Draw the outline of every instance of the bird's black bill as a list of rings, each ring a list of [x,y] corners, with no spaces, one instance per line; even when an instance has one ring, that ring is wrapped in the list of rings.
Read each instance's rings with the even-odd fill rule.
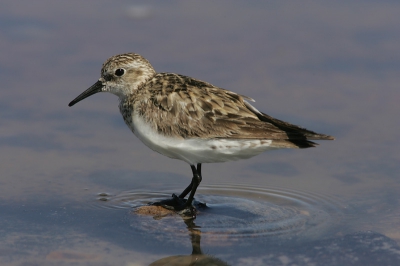
[[[101,81],[98,81],[78,96],[67,105],[70,107],[74,105],[80,101],[92,95],[102,91],[102,89],[103,85]]]

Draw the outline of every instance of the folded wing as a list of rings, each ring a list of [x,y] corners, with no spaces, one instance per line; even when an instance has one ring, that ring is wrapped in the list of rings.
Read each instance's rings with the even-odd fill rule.
[[[276,119],[259,111],[247,101],[253,99],[214,86],[208,83],[184,76],[168,73],[159,73],[146,84],[151,86],[146,104],[140,107],[143,109],[142,115],[157,128],[160,133],[171,136],[183,138],[217,138],[240,139],[258,139],[273,140],[273,146],[280,148],[303,148],[312,147],[317,144],[308,140],[330,140],[334,138],[323,134],[319,134],[301,127]]]

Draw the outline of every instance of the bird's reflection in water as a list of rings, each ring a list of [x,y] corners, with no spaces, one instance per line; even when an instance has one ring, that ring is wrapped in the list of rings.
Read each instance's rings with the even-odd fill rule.
[[[165,266],[169,265],[180,266],[190,266],[188,265],[199,266],[203,265],[212,266],[227,266],[228,264],[217,258],[207,254],[203,254],[201,247],[201,234],[200,227],[195,225],[194,219],[189,219],[182,217],[185,224],[188,230],[192,246],[192,253],[189,255],[178,255],[166,257],[156,261],[150,264],[150,266]],[[157,217],[158,220],[162,217]]]

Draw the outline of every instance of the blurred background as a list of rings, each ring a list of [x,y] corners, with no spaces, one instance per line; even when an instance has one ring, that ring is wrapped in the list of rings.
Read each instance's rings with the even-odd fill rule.
[[[57,265],[147,265],[161,257],[192,252],[188,236],[186,244],[160,243],[167,249],[153,250],[150,245],[140,248],[143,238],[135,244],[126,244],[136,239],[130,228],[131,217],[128,208],[103,208],[99,195],[118,195],[132,189],[154,191],[173,188],[177,193],[190,182],[191,169],[183,162],[163,157],[144,146],[126,127],[119,112],[117,98],[110,94],[97,94],[70,108],[66,104],[99,79],[102,63],[112,55],[128,52],[139,53],[150,61],[157,72],[173,72],[193,77],[253,98],[258,109],[272,116],[318,132],[335,136],[337,140],[321,142],[315,149],[272,151],[245,161],[204,165],[202,186],[246,184],[262,188],[276,187],[330,198],[341,211],[341,219],[333,219],[329,237],[337,237],[360,231],[374,231],[392,240],[393,250],[397,250],[400,239],[399,177],[400,163],[399,147],[400,81],[400,3],[396,1],[169,1],[47,1],[4,1],[0,5],[0,77],[1,81],[0,118],[0,200],[0,260],[2,265]],[[205,250],[232,265],[264,265],[268,260],[263,252],[250,252],[252,245],[224,248],[215,244],[202,246]],[[155,240],[145,237],[150,244]]]

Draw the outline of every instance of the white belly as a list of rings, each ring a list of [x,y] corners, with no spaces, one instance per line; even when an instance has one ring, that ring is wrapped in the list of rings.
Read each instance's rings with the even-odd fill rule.
[[[162,135],[155,131],[138,116],[134,114],[132,121],[134,125],[129,125],[136,136],[147,146],[153,150],[168,157],[182,160],[190,164],[204,163],[223,162],[249,158],[259,154],[267,150],[275,148],[270,147],[272,140],[248,140],[226,139],[202,139],[198,138],[188,139],[168,137]]]

